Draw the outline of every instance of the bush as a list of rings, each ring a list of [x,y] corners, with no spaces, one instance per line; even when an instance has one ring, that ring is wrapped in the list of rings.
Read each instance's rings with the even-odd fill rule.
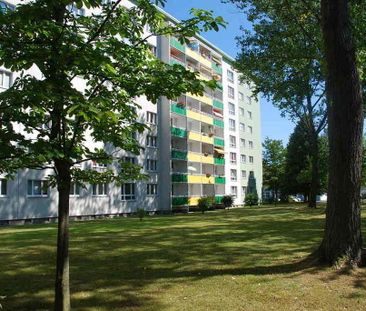
[[[250,193],[246,194],[244,203],[245,203],[246,207],[248,204],[249,206],[258,205],[258,195],[254,193]]]
[[[137,213],[136,211],[138,218],[139,216],[140,221],[142,221],[142,220],[145,216],[146,215],[146,211],[142,208],[137,208]]]
[[[203,213],[211,208],[214,202],[212,198],[213,197],[201,197],[198,201],[198,206],[199,210]]]
[[[222,204],[226,207],[224,208],[228,208],[232,206],[234,201],[232,196],[228,195],[224,195],[226,196],[223,196],[222,200]]]

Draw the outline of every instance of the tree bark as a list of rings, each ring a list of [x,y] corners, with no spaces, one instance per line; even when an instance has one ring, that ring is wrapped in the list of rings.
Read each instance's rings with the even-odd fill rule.
[[[319,191],[319,149],[318,136],[315,132],[310,136],[311,146],[311,179],[309,195],[308,207],[311,208],[316,208],[316,197]]]
[[[67,311],[71,310],[70,301],[69,272],[69,196],[71,183],[70,166],[62,161],[55,161],[55,165],[58,173],[58,193],[59,197],[58,206],[58,228],[57,251],[56,277],[55,284],[55,302],[54,307],[55,311]]]
[[[321,6],[323,35],[325,46],[326,63],[328,72],[328,95],[330,100],[329,107],[329,146],[330,150],[329,163],[329,173],[328,200],[326,212],[326,220],[324,236],[320,249],[321,259],[330,264],[347,264],[358,265],[361,261],[361,245],[362,247],[360,208],[360,186],[361,176],[363,120],[362,97],[359,76],[357,69],[355,50],[351,31],[348,0],[321,0]]]

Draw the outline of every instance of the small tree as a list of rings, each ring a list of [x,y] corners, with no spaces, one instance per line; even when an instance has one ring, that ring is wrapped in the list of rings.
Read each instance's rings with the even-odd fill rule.
[[[228,208],[232,206],[234,201],[232,196],[230,195],[226,195],[225,196],[224,195],[222,199],[222,203],[226,209],[227,208]]]
[[[142,221],[145,216],[146,216],[146,212],[144,208],[137,208],[137,209],[136,213],[140,221]]]
[[[212,207],[213,203],[212,197],[201,197],[198,201],[198,207],[200,211],[204,214],[204,212],[208,210]]]
[[[135,180],[142,177],[138,166],[123,162],[123,150],[138,154],[141,149],[135,137],[136,132],[142,133],[147,127],[143,122],[138,122],[138,107],[137,98],[144,96],[152,102],[158,102],[161,96],[173,99],[186,92],[202,94],[206,87],[216,87],[215,81],[204,82],[198,79],[197,73],[191,72],[182,66],[165,64],[154,56],[144,31],[148,26],[154,36],[175,36],[183,43],[198,32],[215,29],[224,24],[222,17],[213,18],[211,13],[198,9],[192,10],[193,17],[175,25],[166,22],[166,18],[153,4],[163,5],[165,0],[150,1],[146,0],[133,1],[135,5],[129,8],[120,5],[123,0],[117,0],[104,5],[102,0],[37,0],[21,4],[13,11],[0,11],[0,65],[12,71],[21,73],[10,88],[0,94],[0,171],[10,175],[23,168],[52,170],[51,183],[58,191],[58,228],[55,296],[55,310],[70,310],[69,273],[69,195],[72,182],[87,183],[122,183],[127,180]],[[77,165],[91,159],[110,166],[103,172],[92,170],[81,170]],[[71,8],[75,5],[79,8],[84,7],[102,10],[97,14],[82,16],[75,14]],[[41,74],[39,79],[27,72],[30,67],[36,68]]]
[[[246,194],[244,202],[246,206],[250,206],[250,207],[254,205],[258,205],[259,200],[258,199],[258,195],[255,193],[250,193]]]

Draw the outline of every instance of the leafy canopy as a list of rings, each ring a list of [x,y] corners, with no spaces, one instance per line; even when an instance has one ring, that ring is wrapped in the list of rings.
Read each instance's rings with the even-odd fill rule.
[[[78,1],[58,0],[38,0],[18,5],[15,10],[0,12],[0,65],[19,74],[10,88],[0,94],[0,172],[14,173],[18,168],[32,168],[36,169],[53,168],[57,177],[60,172],[55,169],[55,163],[62,161],[67,169],[72,168],[73,180],[103,182],[114,180],[119,181],[140,176],[139,167],[122,161],[121,150],[138,154],[141,148],[135,134],[148,130],[143,120],[139,120],[137,99],[143,97],[155,103],[163,96],[172,99],[186,92],[201,94],[206,86],[216,87],[215,81],[200,81],[196,74],[179,65],[169,65],[156,58],[149,43],[150,37],[161,36],[176,36],[181,42],[201,31],[216,30],[226,24],[221,17],[214,18],[211,12],[193,9],[191,18],[176,24],[168,23],[166,16],[154,5],[164,5],[165,1],[136,0],[133,7],[124,7],[121,0],[105,4],[100,0],[82,0]],[[79,169],[76,165],[91,159],[107,165],[118,160],[120,169],[118,174],[109,169],[102,172]],[[96,13],[83,16],[77,14],[72,8],[94,8]],[[146,34],[147,27],[152,31],[150,35]]]

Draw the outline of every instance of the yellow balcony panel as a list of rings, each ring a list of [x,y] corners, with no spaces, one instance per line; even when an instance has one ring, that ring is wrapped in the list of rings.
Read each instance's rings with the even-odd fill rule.
[[[206,95],[201,96],[195,95],[191,93],[187,93],[186,95],[192,98],[207,104],[212,106],[213,105],[213,101],[212,98],[205,96]]]
[[[213,156],[206,156],[202,155],[201,157],[201,161],[199,162],[209,164],[214,164],[214,160]]]
[[[188,152],[188,156],[187,157],[188,161],[195,162],[201,162],[201,156],[202,158],[201,154],[196,153]]]
[[[191,206],[195,206],[199,204],[198,203],[199,197],[190,197],[188,200],[188,204]]]
[[[201,142],[202,140],[201,134],[193,132],[189,132],[188,137],[189,140],[193,140]]]
[[[199,121],[204,122],[208,124],[213,125],[213,118],[196,112],[188,110],[186,115],[188,116],[186,117]]]
[[[189,56],[198,61],[200,61],[200,57],[201,57],[198,52],[191,50],[193,49],[187,48],[185,52],[187,56]]]
[[[205,143],[212,144],[213,144],[214,140],[213,137],[209,137],[209,136],[202,135],[201,137],[201,141]]]
[[[204,75],[200,74],[199,77],[202,81],[203,80],[207,81],[212,80],[210,78]]]
[[[212,64],[211,65],[211,61],[200,55],[199,56],[199,62],[207,67],[211,68]]]
[[[203,177],[199,175],[188,175],[188,183],[193,184],[202,184],[202,179]]]
[[[210,177],[202,176],[202,183],[205,184],[214,184],[215,182],[215,178],[211,176]]]

